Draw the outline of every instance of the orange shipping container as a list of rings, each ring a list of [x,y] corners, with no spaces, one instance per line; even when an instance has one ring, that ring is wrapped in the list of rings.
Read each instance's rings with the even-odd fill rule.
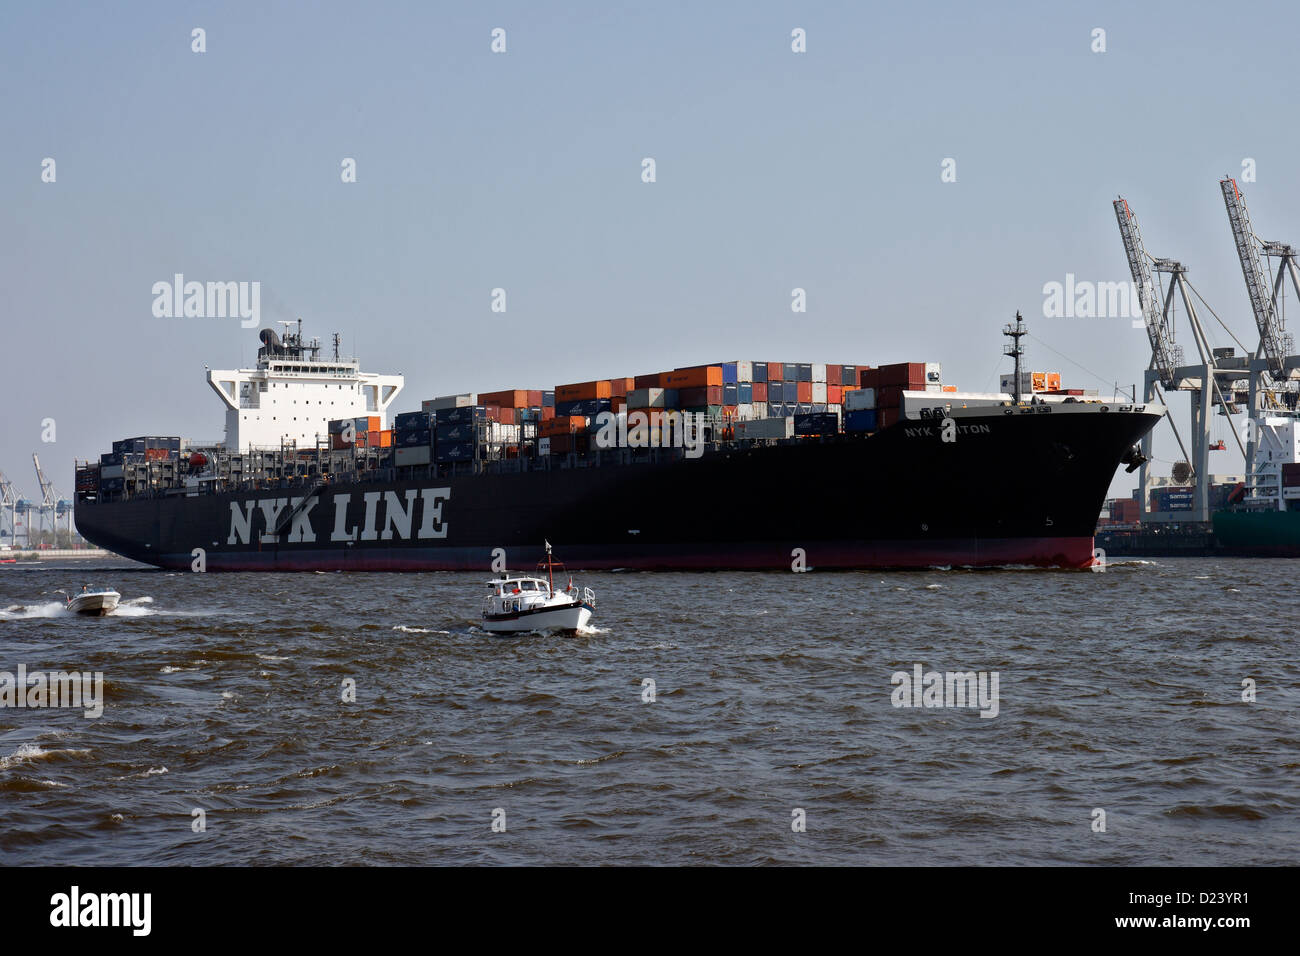
[[[554,419],[555,415],[555,411],[553,406],[543,406],[541,409],[541,421],[549,421]]]
[[[545,437],[568,434],[572,430],[584,431],[587,426],[587,419],[583,416],[557,416],[542,423],[539,427],[539,435]]]
[[[608,398],[612,397],[611,388],[611,383],[606,380],[556,386],[555,397],[557,401],[570,401]]]
[[[958,387],[954,386],[943,386],[942,388],[943,392],[956,392]]]
[[[685,388],[699,388],[713,386],[723,386],[722,366],[702,366],[697,368],[685,369],[664,373],[661,377],[661,382],[659,387],[680,389]]]
[[[842,393],[843,391],[841,386],[827,383],[827,404],[838,405],[842,403]]]
[[[392,439],[393,433],[391,429],[378,432],[379,438],[379,447],[392,447]]]
[[[768,363],[768,382],[780,382],[784,381],[784,368],[783,363]]]
[[[802,403],[812,403],[812,382],[797,382],[797,402]]]
[[[1046,378],[1047,386],[1047,390],[1052,391],[1061,389],[1061,378],[1060,373],[1047,373]]]
[[[366,418],[367,424],[366,432],[378,432],[381,428],[381,420],[379,416],[370,416]]]
[[[636,387],[634,378],[615,378],[610,380],[611,390],[611,398],[624,397],[632,390]]]

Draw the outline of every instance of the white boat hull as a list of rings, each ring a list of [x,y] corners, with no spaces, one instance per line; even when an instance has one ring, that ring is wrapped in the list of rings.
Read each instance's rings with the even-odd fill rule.
[[[554,631],[575,632],[588,625],[593,615],[592,608],[584,603],[578,603],[557,607],[544,607],[507,615],[485,615],[482,626],[485,630],[495,633],[512,633]]]
[[[117,608],[121,595],[117,592],[97,592],[93,593],[74,595],[68,605],[68,610],[73,613],[88,616],[103,616],[109,614]]]

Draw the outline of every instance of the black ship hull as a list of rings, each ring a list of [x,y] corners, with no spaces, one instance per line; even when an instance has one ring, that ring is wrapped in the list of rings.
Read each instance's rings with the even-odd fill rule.
[[[1093,533],[1109,484],[1124,453],[1161,417],[1138,406],[1076,405],[954,410],[955,431],[946,442],[936,420],[906,420],[871,435],[771,444],[735,445],[690,459],[574,467],[382,481],[134,498],[112,501],[77,500],[76,527],[90,542],[127,557],[168,569],[220,571],[357,570],[488,570],[494,562],[518,566],[531,561],[547,539],[573,568],[696,569],[904,568],[1021,565],[1086,567],[1093,563]]]

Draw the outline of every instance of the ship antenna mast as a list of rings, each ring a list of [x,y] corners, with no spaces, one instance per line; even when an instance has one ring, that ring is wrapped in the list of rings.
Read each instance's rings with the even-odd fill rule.
[[[333,357],[336,362],[339,361],[340,335],[337,331],[333,333]]]
[[[1003,351],[1005,355],[1012,356],[1014,360],[1013,398],[1016,405],[1021,403],[1021,373],[1024,350],[1020,343],[1020,338],[1028,334],[1023,322],[1021,313],[1017,310],[1015,327],[1008,323],[1004,328],[1003,335],[1013,339],[1013,345],[1004,346]]]

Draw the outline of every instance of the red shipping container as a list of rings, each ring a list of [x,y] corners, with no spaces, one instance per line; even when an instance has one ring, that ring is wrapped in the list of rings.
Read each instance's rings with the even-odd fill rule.
[[[880,386],[897,386],[910,390],[923,390],[925,386],[925,368],[924,363],[896,363],[883,366],[879,369],[880,376],[879,381]]]
[[[629,391],[636,387],[634,378],[616,378],[610,380],[611,388],[611,398],[618,397],[625,397]]]
[[[557,386],[555,390],[555,397],[557,401],[591,400],[592,399],[611,398],[611,385],[608,379],[590,382],[570,384]]]
[[[867,367],[863,368],[860,367],[858,374],[858,386],[864,388],[879,388],[881,384],[881,380],[880,369]]]
[[[784,381],[784,368],[783,363],[768,363],[768,382],[780,382]]]
[[[489,393],[480,394],[478,398],[478,404],[486,406],[498,406],[502,408],[521,408],[530,406],[530,392],[526,390],[511,389]],[[540,396],[537,403],[540,404]]]
[[[646,374],[637,376],[633,379],[634,389],[649,388],[657,388],[662,387],[661,382],[662,377],[669,373],[660,373],[656,373]]]
[[[487,413],[489,420],[498,422],[502,424],[515,424],[517,420],[517,410],[513,407],[502,407],[488,406]]]
[[[549,421],[554,419],[555,415],[555,410],[553,406],[543,406],[541,410],[541,421]]]
[[[169,449],[145,449],[145,457],[146,461],[154,461],[167,460],[170,454]]]
[[[707,387],[691,388],[683,388],[678,391],[678,401],[680,407],[696,407],[708,405],[721,405],[723,400],[723,389],[721,385]]]
[[[616,414],[624,410],[626,406],[626,396],[614,396],[611,400],[611,410]]]
[[[877,388],[877,409],[884,409],[888,408],[897,409],[900,407],[902,393],[905,389],[899,386],[893,385],[884,385]]]
[[[843,388],[838,385],[834,385],[827,383],[827,404],[836,405],[842,404],[842,400]]]
[[[797,402],[802,403],[812,403],[812,382],[799,382],[796,384],[797,394]]]
[[[832,365],[828,364],[826,368],[826,382],[828,386],[839,386],[842,382],[842,365]]]
[[[527,398],[527,403],[525,407],[533,408],[542,406],[543,402],[543,390],[529,390],[526,392]]]
[[[752,401],[756,403],[763,403],[767,402],[767,383],[761,382],[756,382],[752,384]]]
[[[891,408],[882,408],[878,410],[879,426],[883,428],[897,423],[900,418],[900,410],[896,407]]]
[[[722,408],[722,415],[724,419],[736,419],[738,412],[737,406],[733,405],[724,405]]]

